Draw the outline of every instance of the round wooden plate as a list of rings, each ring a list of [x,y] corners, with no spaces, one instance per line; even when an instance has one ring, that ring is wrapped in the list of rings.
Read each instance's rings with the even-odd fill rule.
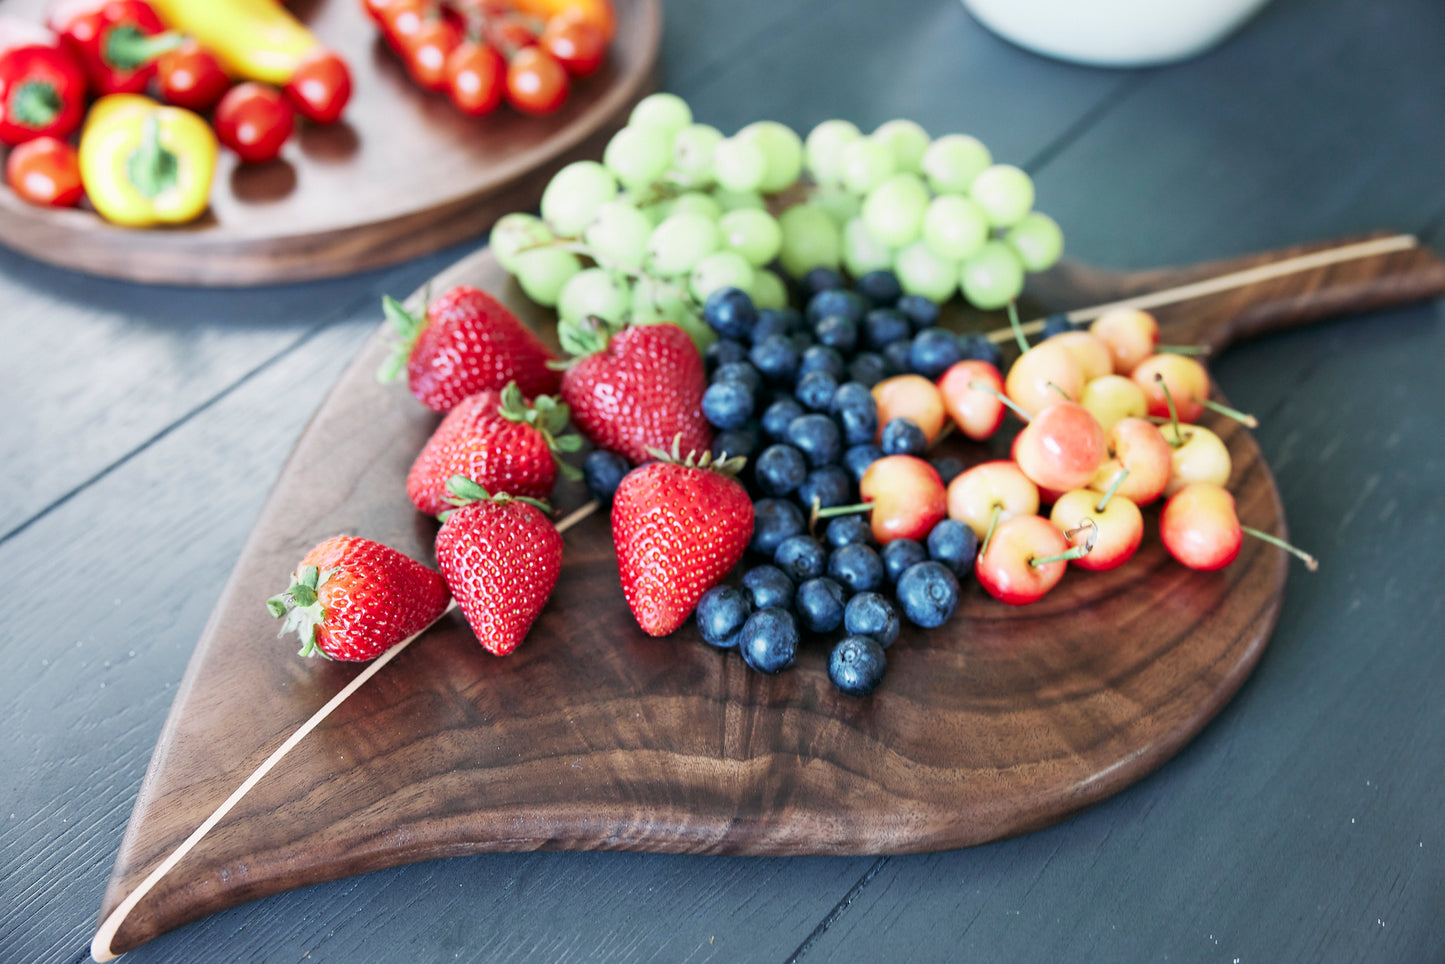
[[[544,118],[525,117],[506,106],[480,120],[461,115],[443,95],[425,92],[410,80],[356,0],[315,0],[290,5],[323,43],[341,52],[352,68],[355,92],[341,123],[300,127],[277,162],[241,166],[230,152],[222,150],[208,213],[194,223],[172,228],[125,229],[107,223],[89,209],[51,210],[24,204],[9,189],[0,189],[0,243],[43,261],[94,274],[144,282],[196,285],[240,285],[321,278],[404,261],[486,232],[501,214],[533,208],[552,172],[573,159],[599,156],[612,132],[624,124],[633,104],[652,89],[661,29],[659,0],[615,0],[619,28],[605,65],[578,84],[560,112]],[[17,0],[5,15],[43,22],[46,0]]]

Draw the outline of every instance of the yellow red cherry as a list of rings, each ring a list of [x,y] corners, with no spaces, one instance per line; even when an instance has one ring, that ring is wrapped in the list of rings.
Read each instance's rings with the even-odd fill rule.
[[[1195,483],[1206,483],[1222,487],[1229,481],[1232,471],[1232,462],[1228,449],[1218,435],[1209,429],[1199,425],[1179,425],[1177,441],[1172,426],[1164,427],[1164,436],[1171,444],[1171,467],[1169,480],[1164,491],[1164,496],[1170,496],[1186,486]]]
[[[1114,373],[1112,354],[1106,344],[1099,338],[1087,331],[1075,330],[1055,335],[1046,340],[1064,348],[1076,361],[1086,382]]]
[[[1061,400],[1077,401],[1081,397],[1086,380],[1076,358],[1062,345],[1057,343],[1056,338],[1051,338],[1022,353],[1010,368],[1005,381],[1006,395],[1032,418],[1049,406]]]
[[[1023,473],[1042,489],[1050,489],[1062,492],[1087,486],[1106,457],[1105,436],[1098,423],[1086,409],[1074,402],[1060,401],[1040,411],[1018,435],[1014,447],[1014,457]]]
[[[1115,493],[1108,496],[1092,489],[1076,489],[1061,495],[1055,503],[1049,517],[1056,527],[1066,533],[1084,528],[1086,519],[1093,524],[1094,547],[1087,554],[1071,561],[1074,566],[1091,571],[1105,571],[1116,568],[1133,556],[1141,543],[1144,531],[1142,515],[1134,501]]]
[[[878,412],[879,440],[887,423],[897,418],[905,418],[919,427],[931,444],[943,427],[947,414],[943,396],[937,385],[925,377],[915,374],[904,374],[882,380],[873,387],[872,392]]]
[[[1122,419],[1132,417],[1141,418],[1148,414],[1148,407],[1144,392],[1134,381],[1122,375],[1110,374],[1088,381],[1078,402],[1091,412],[1106,432]]]
[[[947,503],[946,490],[936,469],[927,461],[910,455],[891,455],[875,460],[864,473],[859,484],[860,497],[872,506],[870,523],[874,539],[881,545],[902,538],[924,540],[936,524],[946,516]]]
[[[1143,418],[1125,418],[1106,431],[1105,444],[1108,457],[1097,469],[1090,486],[1100,491],[1106,491],[1113,487],[1115,492],[1138,505],[1149,504],[1164,494],[1173,474],[1173,458],[1176,451],[1171,447],[1158,427]],[[1122,472],[1124,479],[1115,487],[1115,481]]]
[[[1136,309],[1118,309],[1104,313],[1090,324],[1089,332],[1105,344],[1112,358],[1114,374],[1130,375],[1139,364],[1156,351],[1159,338],[1159,327],[1156,319],[1148,312]]]
[[[1001,396],[1004,391],[1004,381],[997,368],[985,360],[964,360],[954,364],[942,375],[937,383],[947,414],[966,436],[976,441],[987,440],[998,430],[1004,420],[1004,404]]]
[[[1038,514],[1039,496],[1037,487],[1022,471],[1015,462],[1008,460],[994,460],[977,465],[956,476],[949,484],[946,491],[947,517],[968,525],[982,542],[986,539],[992,526],[1017,516]]]
[[[1150,414],[1159,417],[1171,417],[1170,404],[1171,398],[1179,421],[1191,423],[1197,421],[1204,408],[1210,389],[1208,375],[1203,365],[1190,357],[1174,354],[1156,354],[1144,359],[1134,370],[1130,377],[1144,392]]]
[[[993,597],[1009,605],[1025,605],[1036,601],[1052,589],[1062,578],[1069,560],[1083,554],[1080,547],[1071,549],[1068,538],[1051,522],[1036,514],[1012,518],[999,524],[976,560],[975,573],[980,585]]]

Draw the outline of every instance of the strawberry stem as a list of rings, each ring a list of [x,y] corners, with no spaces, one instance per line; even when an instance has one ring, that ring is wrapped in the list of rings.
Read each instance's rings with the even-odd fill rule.
[[[331,658],[316,646],[316,628],[324,621],[326,613],[319,600],[320,571],[314,566],[305,566],[293,575],[291,583],[287,590],[268,599],[266,604],[269,612],[276,618],[284,618],[284,623],[278,635],[283,636],[292,631],[297,632],[302,642],[298,655],[305,657],[318,655]]]
[[[395,379],[406,366],[418,340],[428,323],[425,311],[413,313],[393,297],[386,294],[383,298],[383,315],[396,331],[398,337],[391,342],[391,352],[375,374],[379,382],[386,383]]]

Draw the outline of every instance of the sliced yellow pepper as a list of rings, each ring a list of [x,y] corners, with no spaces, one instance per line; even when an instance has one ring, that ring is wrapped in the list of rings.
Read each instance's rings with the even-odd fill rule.
[[[214,54],[233,75],[281,86],[286,84],[305,55],[320,46],[313,34],[277,0],[150,0],[150,5],[167,25],[194,38]]]
[[[141,95],[119,94],[104,96],[92,106],[79,142],[79,160],[82,182],[92,204],[105,219],[122,226],[133,227],[190,222],[206,210],[218,155],[217,140],[211,128],[199,115],[184,109],[163,105]]]

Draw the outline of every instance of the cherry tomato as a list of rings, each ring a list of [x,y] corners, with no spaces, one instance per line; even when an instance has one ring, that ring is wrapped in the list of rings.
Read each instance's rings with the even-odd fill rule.
[[[506,83],[508,101],[518,110],[533,115],[548,115],[560,108],[567,98],[570,86],[567,71],[554,57],[539,47],[526,47],[514,54],[508,65]]]
[[[575,77],[584,77],[594,72],[601,65],[607,50],[607,44],[601,32],[596,26],[579,15],[568,12],[549,19],[540,39],[541,45],[567,69],[568,73]]]
[[[161,55],[156,62],[160,96],[168,103],[199,112],[208,111],[231,86],[231,80],[216,57],[193,39],[187,39],[182,45]]]
[[[231,88],[222,98],[215,111],[213,126],[221,143],[232,150],[246,163],[261,163],[276,158],[293,131],[295,111],[283,94],[275,88],[258,82],[243,82]]]
[[[514,15],[507,15],[495,19],[488,27],[488,39],[495,46],[502,50],[515,51],[525,47],[535,45],[538,41],[538,36],[525,20]]]
[[[69,207],[77,205],[83,194],[77,151],[66,142],[50,136],[42,136],[17,146],[10,152],[6,164],[6,180],[20,198],[31,204],[52,207]]]
[[[334,52],[323,48],[317,48],[302,59],[292,76],[283,89],[290,102],[301,115],[316,123],[329,124],[338,120],[350,98],[352,90],[352,79],[346,62]]]
[[[425,23],[440,16],[439,7],[431,0],[392,0],[381,13],[381,25],[382,33],[387,42],[395,51],[404,56],[412,39]]]
[[[484,44],[468,41],[459,45],[448,58],[446,66],[448,81],[447,91],[451,100],[463,113],[474,117],[489,114],[499,106],[505,94],[506,61],[494,48]]]
[[[450,19],[437,17],[424,22],[408,40],[404,50],[404,59],[409,73],[416,82],[425,89],[433,91],[443,91],[448,87],[447,59],[462,41],[461,31]]]

